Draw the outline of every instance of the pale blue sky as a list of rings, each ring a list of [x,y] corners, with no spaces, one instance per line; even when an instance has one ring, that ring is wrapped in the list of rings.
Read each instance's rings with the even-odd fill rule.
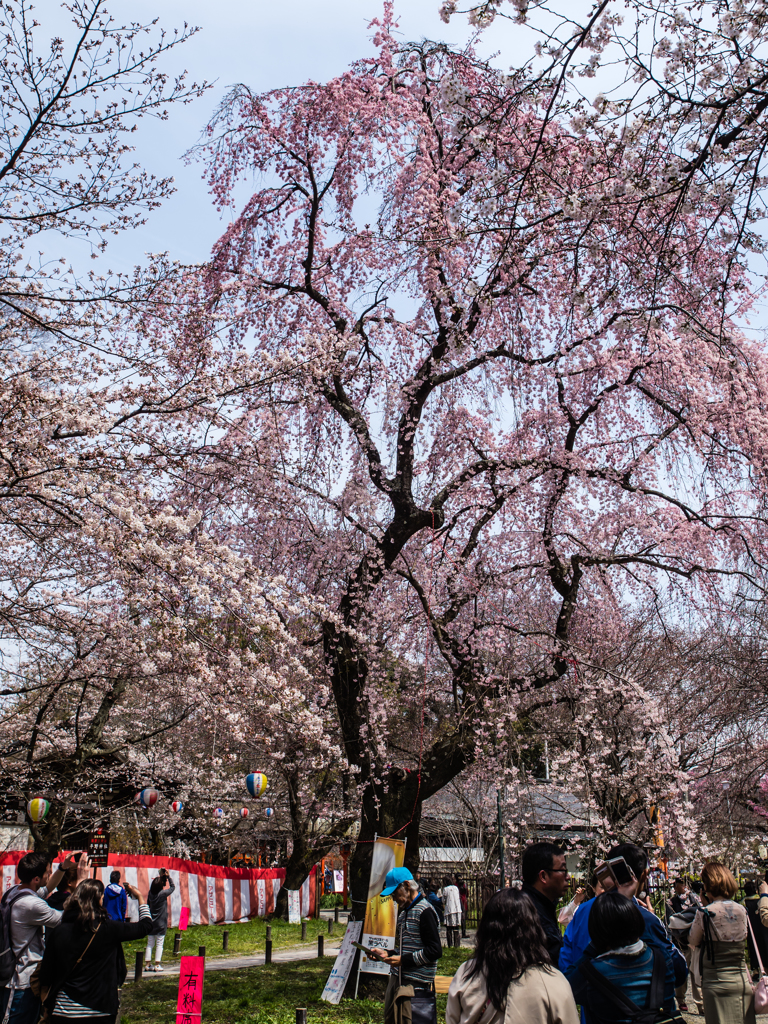
[[[137,162],[159,176],[174,175],[178,192],[150,217],[145,228],[110,242],[106,262],[112,270],[124,270],[143,259],[144,251],[165,251],[185,262],[204,261],[224,224],[212,206],[198,166],[185,166],[180,157],[196,141],[212,110],[230,85],[241,81],[258,91],[311,80],[324,81],[342,72],[355,58],[374,53],[367,24],[383,10],[381,0],[218,0],[214,3],[197,0],[112,0],[110,10],[116,19],[149,20],[158,16],[166,28],[180,27],[184,21],[201,26],[202,31],[168,58],[163,65],[173,73],[186,67],[194,79],[216,80],[213,88],[203,98],[186,107],[172,107],[168,123],[145,119],[135,137]],[[396,5],[403,39],[437,38],[459,45],[471,34],[465,17],[458,16],[447,26],[438,17],[439,0],[400,0]],[[504,69],[527,53],[532,41],[527,31],[501,20],[486,33],[480,50],[487,55],[500,50],[497,62]],[[45,26],[44,8],[57,6],[57,0],[43,0],[36,12]]]

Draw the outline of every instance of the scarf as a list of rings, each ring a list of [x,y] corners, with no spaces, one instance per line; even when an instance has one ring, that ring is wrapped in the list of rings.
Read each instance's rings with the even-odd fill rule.
[[[599,955],[596,959],[602,959],[607,957],[620,956],[635,956],[641,953],[645,947],[645,943],[639,938],[637,941],[631,944],[613,949]]]

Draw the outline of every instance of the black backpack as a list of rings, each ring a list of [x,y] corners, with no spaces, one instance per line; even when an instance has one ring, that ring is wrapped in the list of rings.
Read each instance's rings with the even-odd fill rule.
[[[651,947],[654,961],[649,991],[648,1004],[646,1008],[640,1007],[627,997],[621,988],[611,982],[586,958],[579,964],[578,969],[594,988],[598,989],[620,1013],[620,1018],[629,1020],[634,1024],[686,1024],[678,1009],[667,1011],[664,1007],[664,987],[666,972],[666,964],[663,953],[655,947]],[[591,1015],[596,1021],[601,1018],[587,1005]],[[617,1020],[618,1014],[610,1020]]]
[[[11,908],[18,898],[33,891],[22,885],[17,885],[8,890],[0,900],[0,987],[7,987],[13,978],[18,961],[26,950],[32,940],[23,947],[18,956],[14,954],[11,942]]]

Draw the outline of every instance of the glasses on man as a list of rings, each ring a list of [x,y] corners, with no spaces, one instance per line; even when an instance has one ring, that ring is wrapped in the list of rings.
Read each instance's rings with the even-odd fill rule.
[[[549,874],[550,873],[561,873],[568,874],[568,870],[566,866],[562,868],[556,869],[547,869]]]

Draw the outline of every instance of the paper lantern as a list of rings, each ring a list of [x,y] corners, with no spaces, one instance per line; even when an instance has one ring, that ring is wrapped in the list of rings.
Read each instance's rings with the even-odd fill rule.
[[[243,818],[247,818],[249,814],[249,809],[246,807],[242,807],[240,810],[240,817]]]
[[[270,817],[274,814],[274,810],[270,807],[266,807],[268,808],[265,808],[265,813],[266,817]]]
[[[175,814],[179,814],[183,811],[183,802],[177,800],[171,803],[171,808]]]
[[[267,788],[268,784],[267,777],[263,772],[249,773],[246,778],[246,785],[248,790],[252,797],[257,798],[261,797]]]
[[[150,808],[154,806],[158,799],[158,792],[154,787],[149,787],[142,790],[139,795],[140,803],[146,808]]]
[[[214,809],[213,813],[214,817],[218,818],[222,818],[224,814],[224,810],[220,807],[218,807]]]
[[[44,820],[48,813],[50,806],[49,801],[44,798],[34,798],[27,803],[27,813],[29,817],[34,823],[38,823]]]

